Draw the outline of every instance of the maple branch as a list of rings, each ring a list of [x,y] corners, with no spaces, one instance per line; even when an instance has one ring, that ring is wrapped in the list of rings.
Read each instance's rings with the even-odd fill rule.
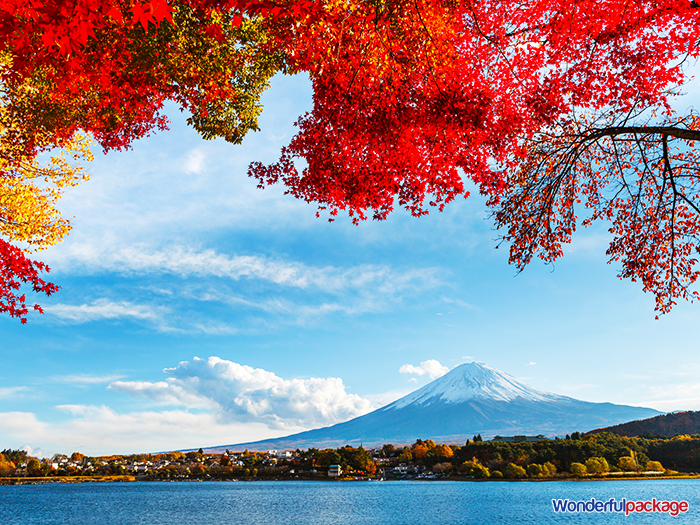
[[[622,157],[618,149],[617,141],[616,141],[614,136],[612,139],[612,144],[614,151],[613,157],[620,173],[623,187],[627,190],[628,194],[632,195],[632,192],[625,176],[625,171],[622,165]],[[612,199],[616,199],[621,192],[622,192],[623,188],[620,189]]]
[[[668,174],[668,178],[671,184],[673,194],[670,226],[671,230],[669,231],[671,246],[670,261],[670,271],[671,279],[670,286],[674,286],[676,280],[675,276],[676,250],[676,206],[679,193],[676,187],[668,150],[668,135],[662,135],[662,143],[664,167],[664,173]],[[664,176],[664,186],[666,181],[666,176]],[[681,289],[686,287],[681,285]]]
[[[664,170],[668,173],[674,195],[674,202],[676,197],[679,197],[687,203],[694,211],[700,215],[700,208],[689,199],[688,199],[684,193],[678,190],[675,181],[675,176],[673,175],[672,168],[669,157],[667,139],[667,135],[662,138],[663,150]]]
[[[679,128],[671,126],[614,126],[600,129],[595,129],[582,136],[582,141],[590,141],[607,136],[611,137],[628,134],[642,135],[659,134],[663,136],[669,136],[686,140],[700,140],[700,130],[694,130],[686,128]]]

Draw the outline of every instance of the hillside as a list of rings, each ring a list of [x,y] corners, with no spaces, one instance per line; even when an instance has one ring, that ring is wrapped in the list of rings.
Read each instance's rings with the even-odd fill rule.
[[[593,430],[588,433],[594,433],[609,432],[617,435],[631,437],[641,436],[670,437],[686,434],[700,434],[700,411],[685,411],[656,416],[651,418],[633,421],[612,426]]]

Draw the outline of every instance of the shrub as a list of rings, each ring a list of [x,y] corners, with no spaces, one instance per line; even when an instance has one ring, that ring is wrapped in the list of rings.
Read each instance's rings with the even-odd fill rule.
[[[526,477],[526,472],[524,468],[513,463],[509,463],[506,468],[504,473],[505,477],[512,479],[518,479]]]
[[[663,471],[665,470],[660,462],[656,461],[648,461],[645,468],[646,471]]]
[[[629,456],[624,456],[619,459],[618,465],[620,469],[624,471],[634,471],[638,470],[636,462],[633,457]]]
[[[595,474],[601,474],[609,472],[609,466],[605,458],[599,457],[592,457],[587,460],[585,465],[588,473]]]
[[[528,465],[526,470],[529,477],[534,478],[541,477],[543,474],[543,468],[542,466],[538,464],[533,463],[529,465]]]
[[[432,468],[432,472],[438,474],[449,474],[452,469],[452,464],[448,462],[441,462],[443,463],[438,463],[433,466]]]
[[[474,478],[479,479],[484,479],[488,478],[490,474],[488,469],[482,465],[478,464],[472,467],[471,474]]]
[[[549,461],[543,464],[543,474],[546,476],[550,476],[550,477],[555,475],[557,470],[555,465]]]
[[[571,464],[570,469],[571,474],[576,477],[583,477],[587,475],[587,470],[586,466],[580,463],[575,462]]]

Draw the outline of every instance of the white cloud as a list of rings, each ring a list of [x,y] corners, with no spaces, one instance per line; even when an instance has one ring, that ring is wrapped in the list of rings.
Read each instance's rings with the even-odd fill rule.
[[[427,374],[431,379],[435,379],[449,372],[449,368],[443,365],[438,361],[434,359],[430,359],[425,361],[421,362],[419,366],[415,366],[410,364],[405,364],[400,367],[399,372],[405,374],[413,374],[421,376]]]
[[[167,404],[181,404],[190,408],[214,407],[219,418],[232,422],[262,422],[273,428],[313,428],[338,423],[369,412],[373,404],[357,395],[347,393],[341,378],[283,379],[268,371],[213,357],[204,360],[196,357],[191,361],[181,362],[177,367],[164,370],[170,377],[164,382],[116,382],[108,386],[110,390]]]
[[[2,425],[0,425],[0,436],[5,434],[14,435],[20,435],[25,436],[25,439],[33,435],[38,435],[46,431],[46,424],[39,421],[33,413],[19,412],[6,412],[0,414],[0,421],[2,421]]]
[[[402,271],[398,271],[386,266],[366,265],[344,268],[328,266],[322,267],[309,266],[299,262],[273,259],[258,255],[225,255],[212,250],[199,251],[189,247],[176,246],[163,250],[149,250],[143,245],[132,245],[119,250],[103,251],[94,246],[73,244],[68,251],[68,256],[60,262],[60,266],[70,267],[72,272],[78,269],[90,273],[104,271],[123,273],[169,273],[184,277],[220,277],[238,280],[245,278],[261,280],[280,285],[303,289],[316,289],[329,293],[338,293],[350,290],[372,289],[376,294],[391,295],[407,290],[430,288],[440,285],[435,268]]]
[[[452,304],[459,307],[464,308],[469,310],[480,311],[480,308],[474,305],[465,302],[461,300],[448,297],[441,297],[441,301],[448,304]]]
[[[636,403],[642,406],[646,406],[664,411],[693,410],[700,410],[700,382],[687,382],[678,384],[658,386],[652,385],[646,388],[647,400]]]
[[[212,413],[193,413],[182,410],[175,410],[159,412],[149,411],[120,414],[105,406],[77,405],[63,405],[56,408],[69,416],[67,420],[46,422],[38,420],[35,414],[27,412],[12,412],[0,413],[0,440],[10,448],[31,447],[35,452],[38,448],[45,456],[57,453],[69,453],[77,451],[90,455],[99,455],[119,453],[156,452],[237,443],[281,436],[287,432],[271,429],[263,423],[230,423],[218,420]]]
[[[13,448],[28,446],[35,450],[66,453],[77,451],[92,455],[119,453],[152,452],[230,444],[274,438],[344,421],[368,412],[378,403],[384,404],[403,394],[395,391],[372,399],[375,403],[354,394],[349,394],[340,378],[283,379],[271,372],[214,357],[204,359],[196,358],[165,370],[169,377],[164,381],[153,382],[135,381],[114,381],[108,386],[109,390],[152,401],[162,405],[179,405],[172,409],[120,413],[109,407],[80,404],[66,404],[55,407],[65,415],[63,420],[43,421],[31,412],[0,412],[0,442]],[[99,376],[64,376],[55,379],[76,382],[105,379]]]
[[[216,301],[236,307],[244,307],[250,309],[256,309],[271,314],[284,314],[287,318],[295,317],[301,320],[305,320],[335,313],[340,313],[348,315],[356,315],[371,312],[379,312],[385,309],[385,302],[392,298],[388,296],[379,297],[374,295],[374,290],[367,290],[350,299],[348,304],[343,304],[339,301],[331,302],[320,302],[316,304],[305,304],[279,297],[265,298],[258,300],[247,299],[239,296],[224,286],[219,289],[209,289],[200,293],[186,291],[182,293],[187,297],[200,301]]]
[[[104,252],[94,247],[73,245],[70,254],[59,266],[69,267],[70,271],[113,272],[128,278],[138,275],[175,275],[178,285],[166,290],[159,286],[115,287],[111,293],[130,293],[120,301],[103,298],[81,304],[61,303],[44,307],[47,314],[65,322],[81,323],[99,320],[122,319],[148,321],[162,332],[201,332],[214,335],[229,335],[250,329],[251,324],[241,325],[231,322],[231,316],[224,318],[199,316],[196,307],[193,314],[178,316],[183,305],[192,305],[193,301],[219,303],[233,309],[245,311],[244,315],[278,316],[285,323],[306,324],[331,315],[351,316],[386,311],[407,296],[413,296],[443,285],[438,278],[436,268],[410,269],[396,269],[389,266],[365,265],[347,267],[329,266],[312,266],[300,262],[255,255],[229,255],[210,250],[198,250],[181,246],[160,250],[149,250],[140,245]]]
[[[20,449],[26,452],[28,456],[33,457],[37,457],[41,458],[47,456],[47,455],[42,449],[38,448],[34,448],[28,445],[25,445]]]
[[[576,384],[572,383],[567,383],[559,386],[559,390],[566,391],[575,391],[573,392],[584,390],[595,390],[600,389],[600,385],[596,384],[588,383],[580,383]]]
[[[6,399],[15,398],[23,392],[29,389],[23,386],[18,387],[0,387],[0,399]]]
[[[203,172],[205,167],[205,156],[204,152],[201,148],[197,148],[191,151],[190,151],[184,163],[184,172],[191,174],[199,174]]]
[[[159,382],[117,381],[110,384],[107,388],[112,391],[129,395],[133,397],[147,398],[159,404],[168,405],[184,405],[190,408],[218,408],[217,404],[209,399],[179,385],[172,383],[172,377],[170,382],[163,381]]]
[[[192,325],[191,330],[192,331],[209,335],[232,335],[240,333],[242,331],[237,327],[229,324],[225,322],[221,323],[217,322],[208,321],[206,322],[197,322]],[[173,332],[178,331],[184,332],[187,330],[178,330],[173,327],[166,327],[162,326],[161,328],[165,331]]]
[[[609,245],[611,240],[611,236],[607,231],[593,232],[595,231],[581,229],[581,232],[574,236],[571,243],[565,248],[567,252],[572,253],[576,252],[580,255],[584,255],[596,257],[605,252]]]
[[[56,382],[63,383],[84,385],[106,383],[112,382],[123,376],[117,375],[103,375],[103,376],[87,374],[75,374],[73,375],[52,376],[50,379]]]
[[[66,304],[60,304],[48,305],[44,307],[45,312],[53,315],[61,319],[76,322],[86,322],[104,319],[131,318],[150,320],[156,320],[161,315],[159,309],[144,305],[137,305],[126,301],[118,302],[113,302],[102,298],[95,301],[91,304],[72,305]]]
[[[383,407],[411,393],[414,389],[412,386],[407,389],[405,388],[388,391],[376,394],[366,395],[365,398],[372,403],[372,406],[378,408]],[[410,378],[414,380],[416,378]]]

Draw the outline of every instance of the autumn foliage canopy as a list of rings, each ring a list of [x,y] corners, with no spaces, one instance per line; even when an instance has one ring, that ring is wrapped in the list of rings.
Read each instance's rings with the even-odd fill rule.
[[[700,31],[697,4],[686,0],[546,0],[458,2],[447,0],[330,0],[323,2],[284,0],[0,0],[0,61],[2,65],[1,180],[27,182],[18,166],[53,148],[76,152],[76,139],[86,132],[106,150],[126,148],[132,141],[167,126],[162,104],[171,99],[191,115],[188,122],[206,138],[219,137],[238,144],[249,130],[256,130],[260,96],[274,73],[307,73],[314,87],[313,111],[298,118],[298,132],[273,165],[253,164],[248,172],[264,186],[281,182],[293,196],[317,204],[331,219],[344,210],[355,220],[383,219],[399,205],[418,217],[463,195],[469,179],[487,196],[514,263],[521,270],[534,256],[550,262],[560,256],[576,227],[600,219],[609,221],[613,239],[607,254],[621,265],[620,276],[638,280],[657,297],[657,310],[667,312],[678,298],[696,295],[699,216],[697,186],[699,164],[693,141],[700,138],[700,120],[693,114],[675,115],[668,100],[685,81],[683,65],[699,56]],[[27,309],[14,284],[25,281],[41,292],[52,292],[36,273],[45,268],[8,243],[27,240],[11,233],[29,221],[2,203],[0,221],[5,227],[0,256],[5,272],[0,280],[0,308],[22,318]],[[71,164],[61,172],[74,181],[81,176]],[[21,273],[19,261],[36,272]]]

